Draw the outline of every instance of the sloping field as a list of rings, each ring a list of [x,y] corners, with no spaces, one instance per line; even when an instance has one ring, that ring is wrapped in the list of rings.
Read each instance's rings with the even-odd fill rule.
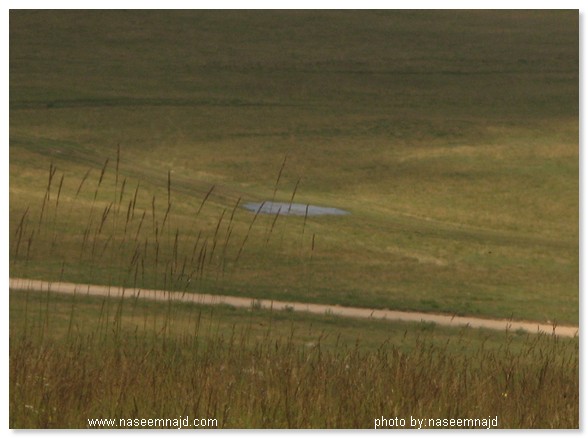
[[[443,427],[443,420],[494,419],[498,428],[575,428],[579,427],[579,245],[578,207],[579,22],[578,11],[57,11],[11,10],[10,15],[10,288],[10,428],[96,428],[96,421],[134,419],[188,417],[215,419],[221,428],[371,428],[390,418],[436,420],[426,427]],[[309,205],[336,209],[345,215],[313,215]],[[286,205],[300,214],[279,214]],[[490,323],[501,331],[472,327]],[[382,318],[405,316],[410,322]]]
[[[578,16],[572,11],[366,11],[358,12],[94,11],[11,11],[10,22],[10,196],[11,276],[211,293],[280,300],[578,324]],[[329,206],[352,212],[342,217],[257,217],[239,206],[265,200]]]

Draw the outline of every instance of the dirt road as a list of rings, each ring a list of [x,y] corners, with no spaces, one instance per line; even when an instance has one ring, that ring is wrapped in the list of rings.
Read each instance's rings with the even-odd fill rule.
[[[254,305],[259,308],[279,310],[289,309],[295,311],[319,314],[330,314],[343,317],[383,319],[413,322],[432,322],[440,325],[451,326],[470,326],[476,328],[484,328],[498,330],[523,330],[527,332],[536,333],[540,332],[569,337],[577,336],[580,328],[573,326],[555,326],[550,324],[522,321],[499,320],[425,313],[351,307],[332,305],[266,300],[230,296],[173,292],[158,290],[123,288],[116,286],[106,286],[43,281],[17,278],[10,278],[10,289],[15,290],[48,291],[58,293],[116,297],[138,297],[151,300],[172,300],[209,305],[226,304],[236,307],[250,307]]]

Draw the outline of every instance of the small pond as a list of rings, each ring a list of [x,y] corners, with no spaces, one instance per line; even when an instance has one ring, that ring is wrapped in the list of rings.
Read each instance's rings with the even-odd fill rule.
[[[350,214],[350,212],[338,208],[318,206],[307,204],[280,202],[265,201],[260,203],[255,203],[251,202],[243,205],[244,208],[255,213],[266,214],[273,214],[299,216],[342,215]]]

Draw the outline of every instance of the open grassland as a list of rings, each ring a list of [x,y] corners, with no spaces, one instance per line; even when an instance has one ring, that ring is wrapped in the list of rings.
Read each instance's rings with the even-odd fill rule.
[[[562,259],[550,264],[555,253],[564,256],[566,245],[561,242],[526,234],[487,229],[465,228],[434,220],[422,220],[400,216],[381,222],[382,227],[368,221],[362,213],[339,217],[289,217],[253,214],[239,207],[240,198],[222,201],[214,200],[218,189],[213,184],[201,199],[185,195],[186,180],[176,182],[171,172],[159,180],[163,190],[122,173],[118,150],[114,159],[104,161],[102,169],[89,169],[81,178],[72,178],[51,164],[46,172],[45,191],[36,202],[11,215],[11,276],[49,280],[207,293],[403,310],[418,310],[564,323],[577,323],[577,296],[565,301],[572,289],[562,296],[554,292],[577,279],[577,265],[571,265]],[[549,248],[553,254],[537,253],[541,248]],[[387,236],[382,230],[387,225],[392,232]],[[298,196],[294,188],[288,199]],[[441,249],[437,245],[439,241],[447,243]],[[558,277],[566,272],[570,273],[569,278]],[[423,243],[417,250],[415,242]]]
[[[266,11],[10,11],[10,276],[14,277],[296,301],[578,324],[578,14],[571,11]],[[447,329],[428,324],[405,324],[243,309],[10,292],[10,427],[87,427],[87,418],[217,417],[220,427],[372,427],[378,417],[499,417],[499,427],[578,428],[578,339]],[[265,199],[345,208],[352,214],[338,217],[292,217],[252,214],[240,205]]]
[[[269,298],[574,323],[578,320],[578,17],[574,12],[426,12],[140,12],[12,11],[10,23],[10,217],[11,249],[25,210],[27,228],[21,239],[32,241],[28,266],[13,254],[11,275],[94,283],[118,281],[132,260],[136,243],[158,244],[162,253],[173,253],[175,233],[188,254],[199,236],[211,257],[215,233],[228,240],[225,270],[230,268],[251,226],[248,240],[231,277],[208,285],[208,291]],[[291,200],[300,202],[339,207],[353,212],[344,218],[259,218],[251,227],[252,215],[234,206],[243,201]],[[96,242],[93,259],[78,259],[84,237],[93,245],[94,232],[111,202],[113,207]],[[145,281],[145,287],[162,287],[165,283],[165,261]],[[51,202],[43,203],[51,163],[57,169],[50,191]],[[45,236],[34,230],[45,204],[44,220],[50,223]],[[135,210],[125,239],[124,225],[130,200]],[[110,159],[97,197],[96,190],[106,158]],[[139,242],[132,239],[145,212]],[[62,185],[60,205],[53,204]],[[171,199],[166,185],[171,171]]]
[[[118,300],[19,292],[11,293],[10,392],[11,428],[87,428],[89,419],[181,418],[215,418],[221,428],[373,428],[375,418],[468,418],[498,418],[498,428],[575,428],[579,427],[578,339],[467,329],[445,329],[425,324],[404,324],[381,321],[363,321],[306,315],[285,311],[277,312],[237,309],[226,306],[205,307],[124,299]]]

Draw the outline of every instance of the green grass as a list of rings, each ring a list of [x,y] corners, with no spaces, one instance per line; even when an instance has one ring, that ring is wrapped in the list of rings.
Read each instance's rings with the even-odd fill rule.
[[[577,324],[579,320],[579,124],[578,13],[572,11],[37,11],[10,11],[10,276],[323,303]],[[436,418],[500,416],[500,428],[578,428],[578,340],[377,321],[366,321],[297,313],[110,300],[10,292],[10,426],[16,428],[86,427],[88,417],[140,417],[217,416],[221,427],[373,427],[374,417],[414,416]],[[246,201],[291,201],[337,207],[352,213],[341,217],[257,217],[238,206]]]
[[[100,170],[107,157],[111,159],[94,213],[102,212],[126,177],[127,181],[119,222],[134,188],[140,184],[137,212],[150,211],[154,195],[160,224],[166,208],[168,169],[172,172],[174,226],[184,234],[193,229],[212,235],[223,210],[230,212],[237,201],[271,200],[281,162],[288,156],[275,197],[288,202],[299,179],[295,201],[346,208],[353,214],[344,218],[309,218],[303,240],[301,219],[279,218],[271,246],[263,236],[272,219],[260,217],[241,260],[241,271],[206,290],[258,297],[528,319],[578,323],[578,17],[573,11],[345,12],[143,12],[11,11],[10,50],[10,231],[12,237],[27,206],[30,224],[38,219],[51,162],[58,168],[52,196],[63,173],[63,202],[72,201],[67,210],[60,210],[55,225],[56,241],[76,245],[83,233]],[[46,242],[37,241],[34,268],[12,264],[11,274],[56,279],[65,260],[65,280],[103,282],[114,267],[104,261],[102,266],[69,266],[77,250],[47,257]],[[244,237],[252,216],[239,209],[234,215],[234,236]],[[306,276],[311,235],[316,235],[310,288]],[[193,216],[212,185],[214,189],[198,221]],[[118,188],[113,175],[118,143],[121,149]],[[77,187],[89,168],[91,172],[77,199]],[[145,286],[157,286],[153,278]]]
[[[446,220],[389,209],[376,193],[368,204],[361,205],[350,199],[347,205],[311,199],[307,201],[348,208],[353,215],[337,218],[278,218],[261,216],[255,220],[253,215],[235,206],[239,200],[248,200],[247,194],[222,185],[194,182],[181,175],[171,174],[171,189],[168,194],[166,173],[162,171],[147,179],[138,177],[138,171],[125,171],[124,150],[118,175],[114,170],[116,153],[110,159],[102,179],[100,168],[89,167],[90,173],[58,171],[53,178],[49,201],[43,204],[45,182],[38,181],[38,188],[24,183],[30,176],[50,173],[28,169],[12,179],[11,225],[12,251],[11,275],[104,284],[138,279],[129,265],[137,251],[153,265],[157,253],[164,261],[139,277],[141,287],[156,288],[171,287],[163,281],[172,261],[176,269],[198,270],[197,259],[214,245],[217,257],[207,259],[208,274],[200,277],[199,289],[209,292],[256,297],[429,311],[567,322],[577,322],[577,299],[570,284],[577,279],[577,243],[565,235],[561,240],[535,234],[530,230],[514,231],[506,229],[461,225]],[[289,200],[293,194],[280,189],[275,197]],[[300,200],[304,192],[297,189],[295,200]],[[265,200],[273,197],[272,190],[267,190]],[[172,206],[167,217],[168,195]],[[22,242],[16,255],[19,232]],[[24,250],[30,239],[33,250]],[[90,256],[87,248],[89,244],[93,249]],[[39,225],[43,208],[43,225]]]
[[[392,345],[408,353],[421,341],[437,345],[447,345],[450,352],[458,354],[474,354],[481,346],[497,349],[503,347],[506,341],[515,353],[522,351],[526,343],[539,337],[525,333],[498,331],[465,327],[459,329],[440,326],[433,323],[405,323],[375,319],[366,320],[340,317],[331,314],[317,315],[288,311],[275,311],[259,309],[253,301],[250,309],[237,308],[229,305],[209,306],[172,302],[156,302],[138,299],[113,299],[90,297],[80,294],[75,297],[52,293],[10,291],[10,325],[12,334],[27,334],[32,337],[44,337],[56,342],[66,343],[69,338],[91,334],[110,339],[114,328],[125,336],[137,333],[157,340],[161,336],[176,338],[194,334],[195,326],[200,325],[199,333],[203,341],[219,336],[227,338],[234,332],[246,332],[252,339],[263,340],[267,338],[288,338],[295,332],[292,342],[300,346],[315,344],[319,338],[322,347],[329,350],[358,345],[363,351],[376,350],[383,345]],[[577,339],[569,345],[577,345]]]
[[[289,312],[239,309],[226,306],[210,307],[129,299],[119,300],[18,291],[10,293],[10,426],[14,428],[88,428],[88,418],[175,418],[188,415],[192,418],[216,418],[220,428],[373,428],[375,418],[410,418],[498,418],[500,428],[578,428],[578,339],[472,329],[448,329],[429,324],[410,324],[375,320],[367,321]]]

